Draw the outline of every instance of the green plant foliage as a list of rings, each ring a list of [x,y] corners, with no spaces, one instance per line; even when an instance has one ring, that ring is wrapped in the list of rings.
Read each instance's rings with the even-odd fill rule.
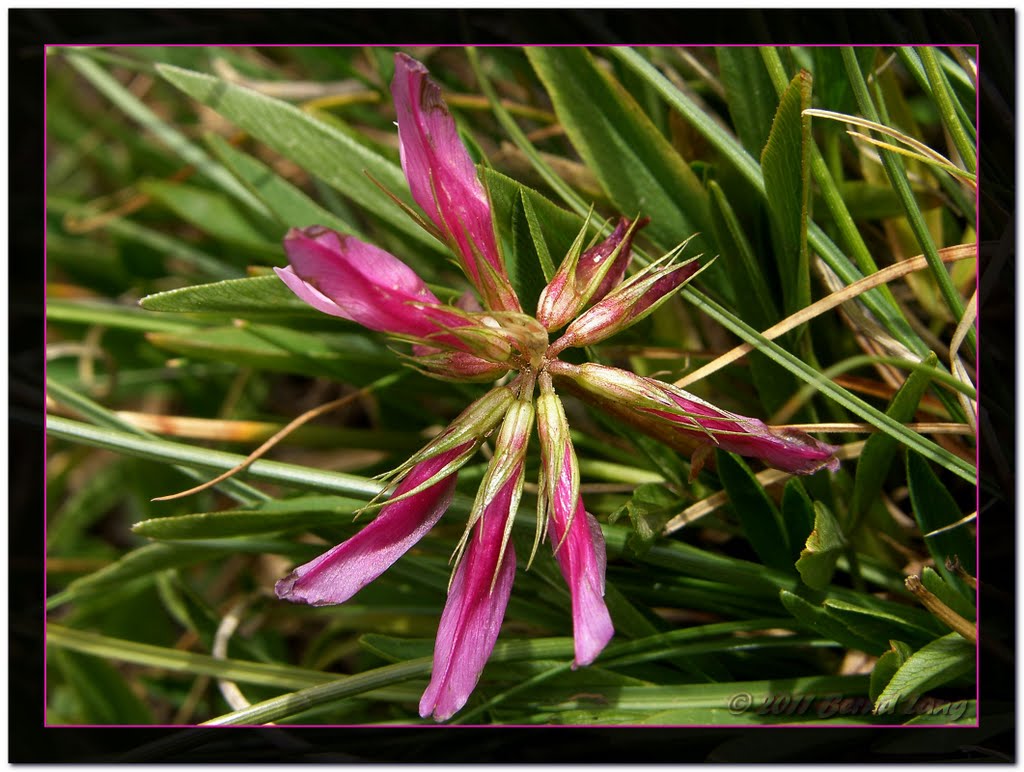
[[[821,502],[815,502],[814,507],[815,516],[813,528],[796,563],[796,567],[804,583],[815,589],[822,590],[830,584],[836,563],[847,542],[835,517]]]
[[[969,724],[975,721],[974,646],[944,625],[904,586],[908,564],[937,599],[971,623],[977,622],[976,596],[961,572],[976,572],[974,439],[965,420],[976,365],[973,332],[953,346],[973,285],[973,261],[942,262],[974,249],[974,73],[963,49],[643,48],[616,46],[407,50],[431,69],[478,169],[510,280],[529,314],[590,215],[585,241],[606,236],[620,217],[651,219],[634,241],[630,275],[693,236],[683,255],[709,266],[692,283],[624,334],[566,353],[564,361],[604,363],[671,383],[712,362],[713,371],[682,387],[724,410],[800,431],[837,446],[841,469],[795,477],[725,452],[671,446],[563,392],[586,510],[597,519],[607,546],[606,601],[616,634],[592,666],[573,668],[572,600],[547,534],[533,555],[538,489],[525,486],[508,547],[517,553],[517,577],[497,643],[471,699],[450,723],[492,725],[783,725]],[[390,93],[396,49],[377,47],[91,47],[47,50],[47,717],[49,724],[416,724],[458,542],[496,439],[460,471],[450,507],[438,524],[378,579],[341,606],[311,607],[278,600],[274,583],[373,521],[397,466],[439,434],[488,384],[434,380],[406,365],[409,343],[312,310],[271,272],[288,261],[281,240],[289,229],[321,225],[351,234],[406,261],[445,303],[467,290],[447,247],[409,216],[418,211],[402,169]],[[811,106],[876,120],[963,166],[963,170],[907,159],[847,133],[848,124],[804,113]],[[764,332],[860,279],[918,255],[926,267],[802,317],[781,334]],[[298,429],[255,461],[247,456],[294,419],[342,396],[345,403]],[[179,499],[157,500],[242,466],[230,479]],[[536,435],[526,450],[527,480],[542,466]],[[217,685],[229,683],[245,698],[232,709]],[[724,364],[719,355],[744,342],[752,350]],[[827,712],[846,698],[865,710]]]

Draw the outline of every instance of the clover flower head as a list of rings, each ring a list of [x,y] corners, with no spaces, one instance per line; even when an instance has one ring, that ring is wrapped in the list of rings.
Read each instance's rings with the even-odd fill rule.
[[[833,448],[806,435],[775,430],[754,419],[728,413],[667,384],[600,364],[572,365],[557,358],[566,348],[594,345],[641,320],[698,273],[697,259],[676,263],[677,249],[626,279],[633,236],[648,220],[622,218],[607,239],[583,249],[587,224],[539,299],[536,316],[525,314],[498,250],[490,202],[438,88],[420,62],[398,53],[392,89],[398,120],[401,164],[415,202],[427,216],[421,222],[451,250],[480,301],[468,296],[455,304],[443,304],[412,269],[388,251],[321,227],[290,230],[283,243],[290,264],[276,273],[298,297],[319,310],[412,344],[408,362],[430,376],[467,381],[506,380],[469,406],[449,427],[390,475],[397,487],[377,516],[356,535],[289,574],[275,586],[280,598],[314,605],[341,604],[382,573],[431,529],[450,505],[459,470],[490,436],[495,448],[454,555],[456,564],[438,629],[431,680],[420,702],[420,715],[444,721],[462,708],[473,691],[496,641],[512,588],[517,558],[509,536],[523,490],[528,446],[535,428],[540,441],[541,466],[534,551],[546,537],[571,592],[576,667],[591,664],[613,636],[612,620],[605,603],[605,545],[598,521],[586,511],[580,491],[578,463],[556,384],[673,446],[696,443],[757,457],[776,467],[802,474],[837,466]],[[552,344],[548,333],[565,328]]]

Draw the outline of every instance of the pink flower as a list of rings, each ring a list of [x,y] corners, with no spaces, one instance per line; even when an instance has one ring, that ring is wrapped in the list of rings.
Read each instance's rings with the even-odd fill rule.
[[[316,606],[342,603],[379,576],[431,529],[449,506],[455,487],[457,473],[453,472],[418,493],[385,506],[374,520],[354,536],[310,562],[299,567],[275,585],[275,591],[279,598]],[[472,443],[467,443],[417,464],[395,491],[396,498],[426,482],[447,464],[471,447]]]
[[[676,251],[625,280],[633,234],[648,221],[622,219],[609,238],[584,251],[586,224],[539,301],[537,319],[523,314],[497,247],[490,203],[436,85],[419,62],[399,53],[392,87],[398,122],[402,165],[414,199],[434,225],[417,215],[418,222],[450,245],[483,304],[465,296],[454,305],[443,305],[412,268],[382,249],[320,227],[289,231],[284,244],[291,265],[276,272],[296,295],[317,309],[412,343],[411,365],[437,377],[466,381],[495,379],[514,369],[521,374],[477,399],[438,436],[389,475],[400,483],[378,516],[353,537],[299,568],[275,585],[279,598],[316,605],[343,603],[387,569],[437,522],[452,500],[458,471],[492,433],[494,449],[456,551],[456,567],[438,629],[431,680],[419,704],[420,715],[446,721],[467,702],[495,645],[516,573],[516,557],[509,538],[523,490],[529,439],[535,423],[542,444],[536,546],[546,534],[571,594],[575,667],[592,663],[615,633],[605,601],[605,544],[598,521],[586,511],[580,492],[579,469],[566,416],[552,380],[672,446],[714,446],[763,459],[771,465],[799,474],[837,466],[833,448],[804,434],[771,429],[758,420],[729,413],[660,381],[597,364],[571,365],[556,358],[564,348],[594,344],[641,320],[697,273],[697,263],[670,264]],[[563,336],[550,345],[548,332],[567,325]]]
[[[414,271],[390,253],[352,237],[318,226],[303,229],[291,229],[285,237],[284,246],[290,262],[289,267],[274,269],[284,283],[301,299],[320,311],[354,321],[372,330],[421,337],[437,335],[439,323],[459,323],[457,315],[445,313],[437,298]]]
[[[742,455],[756,457],[773,467],[795,474],[811,474],[824,467],[835,472],[839,466],[834,447],[796,430],[771,428],[761,421],[722,410],[687,392],[655,379],[645,378],[617,368],[590,363],[577,366],[557,361],[550,364],[548,370],[564,385],[603,409],[669,445],[686,451],[702,445],[716,447]]]
[[[454,575],[437,633],[431,680],[420,701],[419,714],[425,718],[432,715],[438,721],[446,720],[463,707],[476,685],[495,644],[512,588],[516,563],[514,551],[510,545],[505,549],[505,535],[513,513],[513,502],[518,500],[516,488],[522,484],[522,466],[520,466],[490,502],[469,536],[468,544]]]
[[[439,229],[444,239],[458,256],[469,279],[480,292],[487,306],[493,310],[520,311],[520,304],[510,284],[494,235],[490,203],[477,177],[476,169],[460,138],[454,121],[441,95],[439,86],[428,77],[428,70],[419,62],[402,53],[395,56],[395,74],[391,85],[398,122],[401,162],[414,199]]]
[[[597,520],[585,511],[582,497],[571,498],[569,480],[563,475],[556,486],[551,519],[551,544],[571,594],[575,655],[574,666],[590,665],[614,634],[613,624],[604,600],[606,559],[604,538]],[[563,469],[569,469],[571,446],[567,445]]]
[[[562,404],[552,387],[551,377],[544,372],[539,379],[541,393],[537,399],[537,422],[541,445],[542,474],[537,516],[546,517],[550,527],[550,543],[571,593],[575,655],[574,666],[591,664],[614,634],[612,622],[603,598],[605,590],[605,542],[596,518],[586,512],[579,491],[579,475],[578,466]]]

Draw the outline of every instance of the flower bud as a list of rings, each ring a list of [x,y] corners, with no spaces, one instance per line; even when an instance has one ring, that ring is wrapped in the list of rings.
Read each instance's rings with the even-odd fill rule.
[[[631,244],[634,233],[649,222],[648,218],[631,222],[625,218],[620,218],[619,224],[608,238],[580,254],[583,237],[587,228],[586,223],[569,252],[550,283],[546,286],[538,301],[537,318],[548,330],[558,329],[573,319],[590,303],[600,300],[615,286],[621,282],[631,257]]]
[[[652,312],[697,273],[699,266],[695,258],[685,263],[673,265],[664,265],[658,262],[652,264],[626,282],[615,288],[599,302],[572,322],[561,338],[553,344],[549,353],[553,355],[568,347],[581,347],[591,345],[614,335],[639,321]]]

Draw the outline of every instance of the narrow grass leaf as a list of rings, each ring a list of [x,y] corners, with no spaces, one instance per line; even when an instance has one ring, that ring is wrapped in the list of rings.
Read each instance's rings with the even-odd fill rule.
[[[257,225],[250,216],[243,214],[231,199],[221,193],[207,190],[199,186],[154,179],[145,179],[138,183],[141,191],[170,210],[183,221],[194,226],[208,235],[245,250],[245,255],[263,259],[277,257],[276,263],[283,264],[283,249],[272,241],[267,234],[272,226],[266,219]]]
[[[362,335],[355,334],[311,335],[304,332],[283,327],[264,325],[248,325],[244,327],[229,326],[205,328],[201,334],[149,333],[147,338],[152,344],[180,356],[224,362],[273,371],[318,376],[331,376],[360,385],[370,382],[395,369],[393,358]]]
[[[783,293],[785,313],[791,314],[810,304],[810,279],[807,243],[807,224],[810,189],[810,118],[803,116],[803,110],[810,106],[811,75],[802,70],[790,83],[782,95],[761,160],[768,207],[774,227],[777,261]]]
[[[107,587],[143,577],[150,577],[161,571],[195,564],[204,561],[218,559],[224,555],[227,551],[189,545],[167,544],[147,544],[129,552],[108,566],[71,582],[66,591],[69,601],[75,596],[100,591]]]
[[[922,534],[926,534],[962,520],[964,514],[950,492],[931,469],[927,462],[914,452],[907,452],[907,477],[912,508]],[[968,597],[964,584],[955,573],[945,567],[946,558],[957,556],[968,573],[974,574],[974,542],[968,525],[960,527],[924,538],[938,572],[950,583]]]
[[[890,469],[898,447],[897,439],[883,432],[869,436],[858,460],[850,509],[851,533],[867,509],[877,497]],[[931,381],[926,369],[916,369],[911,371],[886,410],[886,415],[899,423],[912,422],[919,403]],[[928,368],[935,368],[938,360],[933,352],[922,363]]]
[[[285,530],[312,529],[323,526],[346,525],[352,523],[352,513],[364,505],[363,501],[338,497],[305,496],[300,498],[272,501],[256,509],[241,509],[148,519],[134,524],[131,529],[138,535],[161,540],[187,540],[220,538],[268,533]]]
[[[50,623],[47,627],[47,641],[48,645],[106,659],[159,668],[174,672],[202,675],[239,682],[284,689],[300,689],[335,681],[335,675],[289,666],[268,664],[210,656],[198,653],[114,638]]]
[[[319,225],[360,236],[360,231],[351,224],[319,205],[295,185],[282,177],[275,171],[249,154],[239,150],[220,136],[211,134],[207,136],[207,141],[216,156],[265,204],[273,218],[286,227],[302,228]]]
[[[204,176],[216,183],[224,190],[257,212],[265,211],[263,205],[225,169],[210,158],[202,149],[188,141],[182,134],[162,120],[126,88],[94,61],[82,54],[65,49],[64,54],[70,64],[123,112],[150,132],[188,164],[195,166]]]
[[[188,444],[148,438],[125,432],[101,428],[57,416],[47,415],[47,432],[57,437],[138,457],[218,471],[233,469],[247,459],[243,455],[212,450]],[[369,499],[378,494],[383,486],[374,481],[353,475],[259,459],[246,470],[247,476],[312,490],[343,495],[353,495]]]
[[[164,318],[137,308],[116,303],[90,300],[71,300],[47,297],[46,312],[48,321],[89,325],[101,325],[112,328],[154,332],[187,333],[194,330],[199,323],[197,320]]]
[[[734,454],[718,451],[716,455],[718,473],[724,488],[728,492],[733,509],[749,542],[766,566],[782,571],[793,571],[787,534],[777,508],[744,461]]]

